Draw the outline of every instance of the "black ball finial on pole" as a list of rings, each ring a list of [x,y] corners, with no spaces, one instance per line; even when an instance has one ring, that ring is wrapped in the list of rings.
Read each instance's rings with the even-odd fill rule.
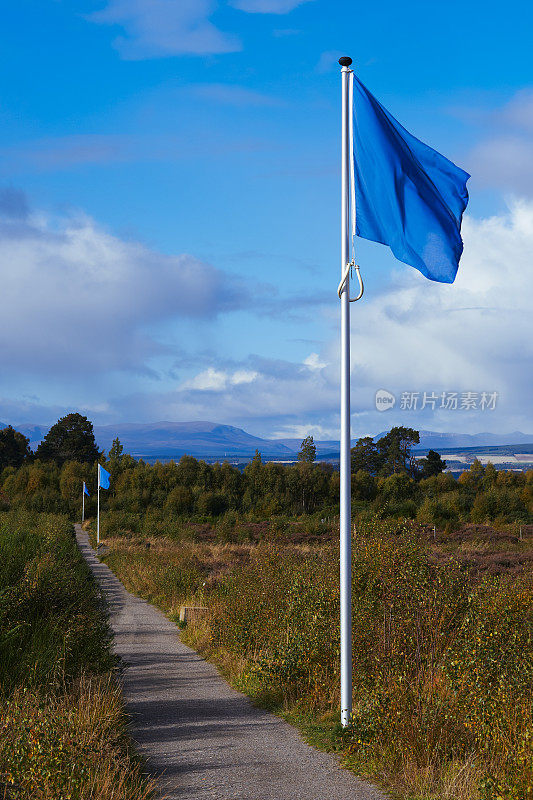
[[[344,57],[339,58],[339,64],[344,67],[344,66],[348,67],[352,64],[352,60],[351,58],[347,56],[342,56]]]

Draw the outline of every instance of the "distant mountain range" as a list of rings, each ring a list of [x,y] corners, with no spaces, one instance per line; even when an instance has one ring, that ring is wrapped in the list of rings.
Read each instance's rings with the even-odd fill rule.
[[[186,454],[209,459],[250,459],[258,449],[264,458],[271,460],[294,460],[301,444],[301,439],[289,438],[271,440],[254,436],[237,427],[209,422],[159,422],[145,424],[141,423],[95,426],[95,436],[100,448],[109,450],[114,438],[118,436],[126,451],[137,458],[142,457],[150,461],[176,459]],[[533,435],[516,432],[501,435],[489,433],[469,434],[420,431],[420,444],[414,449],[419,451],[485,447],[504,445],[520,445],[533,442]],[[26,424],[15,427],[30,439],[30,445],[34,449],[49,430],[49,426]],[[334,440],[317,440],[316,444],[318,458],[339,458],[339,442]],[[379,439],[385,433],[381,433],[373,438]],[[1,422],[0,428],[5,427]]]
[[[480,433],[476,434],[444,433],[421,430],[420,435],[420,444],[415,446],[412,450],[419,451],[426,451],[430,449],[470,448],[503,445],[517,445],[533,442],[533,434],[527,435],[520,432],[505,434]],[[323,456],[329,453],[339,454],[339,442],[334,440],[325,440],[319,441],[315,440],[318,455]],[[296,451],[300,448],[301,440],[285,438],[276,440],[288,447],[292,451]],[[384,431],[373,437],[375,441],[386,435],[389,431]],[[354,439],[351,444],[356,444]]]
[[[162,422],[147,424],[125,424],[113,426],[95,426],[95,436],[100,446],[108,450],[114,438],[118,436],[126,451],[135,456],[145,456],[171,458],[186,454],[207,457],[233,458],[242,456],[251,457],[258,448],[265,457],[290,458],[291,452],[284,444],[254,436],[237,427],[209,422],[187,422],[181,423]]]
[[[166,460],[188,454],[203,458],[245,458],[252,457],[257,449],[267,458],[289,459],[295,454],[281,442],[256,437],[237,427],[209,422],[159,422],[157,423],[129,423],[114,425],[94,426],[95,437],[100,448],[109,450],[114,439],[118,437],[124,447],[124,451],[134,456],[152,459],[159,458]],[[30,445],[34,449],[48,432],[50,426],[34,425],[18,425],[17,429],[30,439]],[[0,428],[5,427],[1,422]]]

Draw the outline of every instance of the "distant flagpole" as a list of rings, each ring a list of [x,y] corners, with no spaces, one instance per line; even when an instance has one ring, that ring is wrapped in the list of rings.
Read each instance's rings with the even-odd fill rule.
[[[97,488],[97,548],[100,542],[100,488],[109,489],[110,487],[110,483],[111,475],[107,470],[98,463],[97,467],[98,471]]]
[[[350,117],[352,113],[350,87],[351,69],[352,58],[343,57],[338,60],[341,66],[342,94],[341,180],[341,283],[339,287],[341,306],[341,390],[340,409],[341,423],[340,446],[340,639],[341,683],[341,725],[345,727],[349,725],[352,712],[352,629],[351,606],[351,430],[350,407],[350,308],[349,285],[350,193]]]
[[[82,480],[82,524],[84,521],[84,506],[85,488],[85,484]]]
[[[97,549],[100,541],[100,464],[98,464],[97,469],[97,482],[98,486],[97,493]]]

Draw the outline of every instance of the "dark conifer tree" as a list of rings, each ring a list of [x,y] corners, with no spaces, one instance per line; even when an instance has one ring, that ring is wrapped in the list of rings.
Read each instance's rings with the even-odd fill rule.
[[[54,461],[60,466],[66,461],[76,461],[84,463],[93,463],[99,458],[100,453],[96,444],[92,423],[84,416],[77,413],[72,413],[60,419],[51,428],[37,449],[35,455],[37,459],[44,461]]]
[[[427,478],[442,473],[446,467],[446,461],[443,460],[438,452],[430,449],[426,458],[420,460],[419,465],[421,469],[421,478]]]
[[[29,445],[29,439],[10,425],[0,431],[0,471],[4,468],[10,466],[17,468],[21,466],[32,454]]]

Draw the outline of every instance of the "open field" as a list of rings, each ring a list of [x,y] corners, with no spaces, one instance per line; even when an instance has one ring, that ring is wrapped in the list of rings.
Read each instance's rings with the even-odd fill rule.
[[[341,752],[345,765],[413,800],[526,800],[533,795],[533,727],[531,689],[533,677],[532,611],[533,601],[533,529],[526,527],[520,539],[514,532],[474,525],[450,535],[406,524],[401,528],[378,521],[361,527],[354,539],[353,587],[354,663],[354,713],[352,729],[342,734],[337,727],[338,689],[338,552],[334,542],[289,542],[279,537],[259,542],[173,541],[157,537],[107,538],[110,551],[104,558],[128,589],[155,603],[177,621],[181,604],[208,606],[208,616],[183,630],[183,639],[215,662],[232,683],[262,703],[300,725],[312,741]]]

